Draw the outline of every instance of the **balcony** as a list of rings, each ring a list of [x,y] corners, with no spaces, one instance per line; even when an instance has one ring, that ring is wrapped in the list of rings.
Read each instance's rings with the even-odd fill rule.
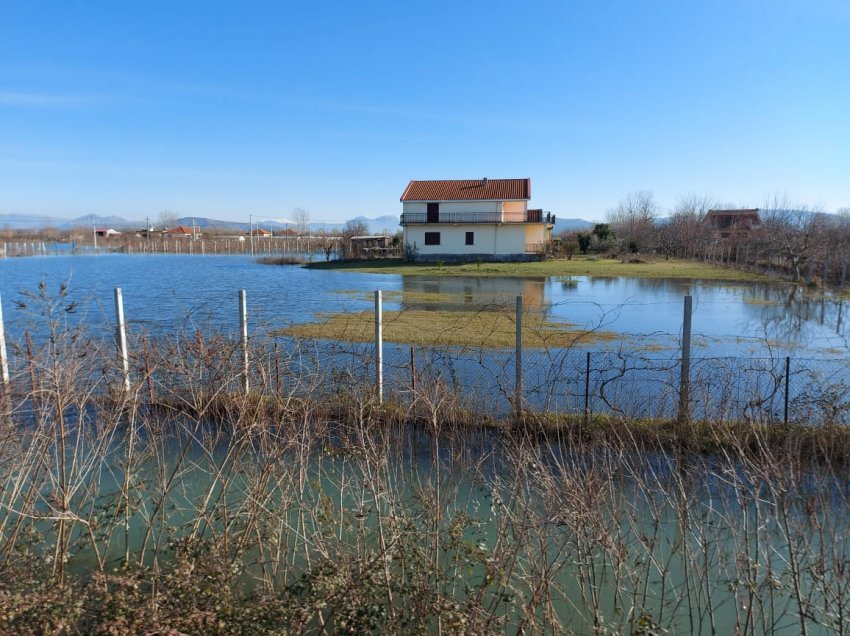
[[[549,225],[555,225],[555,215],[550,212],[545,212],[540,209],[532,209],[522,212],[440,212],[436,222],[440,224],[499,223],[545,223]],[[401,214],[401,225],[425,224],[429,223],[427,212],[409,212]]]

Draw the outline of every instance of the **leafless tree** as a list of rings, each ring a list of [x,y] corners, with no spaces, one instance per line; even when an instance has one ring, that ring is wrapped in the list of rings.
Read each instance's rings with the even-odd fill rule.
[[[326,230],[322,230],[319,234],[321,249],[325,255],[326,261],[329,261],[334,253],[339,250],[340,246],[339,237],[331,234]]]
[[[295,207],[292,212],[292,217],[296,227],[296,230],[301,234],[309,234],[310,230],[310,214],[308,210],[299,207]]]
[[[360,255],[356,246],[352,244],[351,237],[368,235],[369,231],[367,224],[362,221],[348,221],[345,225],[342,232],[342,246],[343,258],[356,258]]]
[[[715,238],[715,232],[702,222],[705,216],[710,209],[717,207],[716,199],[710,194],[687,193],[679,198],[668,220],[656,225],[656,243],[666,256],[694,256],[711,241]]]
[[[617,207],[610,210],[606,213],[606,219],[614,232],[631,251],[637,251],[641,248],[649,247],[653,241],[655,222],[660,212],[660,207],[651,191],[643,190],[629,193],[618,203]]]
[[[762,226],[761,241],[766,251],[780,266],[788,268],[792,281],[800,281],[806,272],[810,270],[818,255],[822,254],[829,228],[824,216],[819,208],[793,202],[788,194],[775,194],[767,198],[762,213]]]
[[[165,210],[160,212],[158,216],[157,224],[162,227],[172,227],[176,225],[178,217],[177,213],[171,210]]]

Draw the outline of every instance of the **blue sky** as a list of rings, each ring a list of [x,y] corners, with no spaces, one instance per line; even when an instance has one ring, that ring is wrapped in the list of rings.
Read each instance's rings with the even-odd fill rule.
[[[711,193],[724,202],[757,206],[772,192],[786,192],[798,201],[833,211],[850,203],[850,3],[784,0],[461,2],[23,2],[0,0],[0,212],[70,217],[93,212],[139,219],[169,209],[181,214],[240,220],[251,214],[286,218],[296,206],[323,220],[399,213],[399,197],[409,179],[532,177],[533,204],[565,217],[600,219],[628,191],[648,188],[667,207],[687,192]]]

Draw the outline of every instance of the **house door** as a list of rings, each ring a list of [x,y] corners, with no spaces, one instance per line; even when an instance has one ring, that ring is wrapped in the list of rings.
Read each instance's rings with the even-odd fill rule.
[[[427,203],[427,216],[426,223],[439,223],[439,203]]]

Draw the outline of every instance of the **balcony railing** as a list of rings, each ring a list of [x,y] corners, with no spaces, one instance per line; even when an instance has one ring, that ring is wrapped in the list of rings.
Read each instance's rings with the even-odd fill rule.
[[[539,209],[533,209],[522,212],[440,212],[436,222],[441,224],[464,223],[540,223],[555,224],[555,215],[550,212],[545,212]],[[401,215],[401,225],[422,224],[429,224],[427,212],[408,212]]]

